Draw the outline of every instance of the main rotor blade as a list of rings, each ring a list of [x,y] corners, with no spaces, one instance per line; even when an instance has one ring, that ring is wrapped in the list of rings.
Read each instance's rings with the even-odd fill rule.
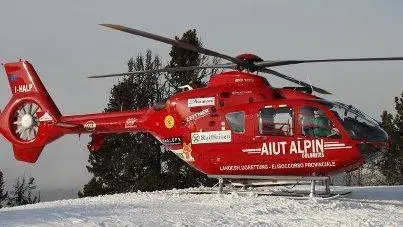
[[[257,70],[257,71],[264,72],[273,75],[277,76],[284,79],[300,85],[306,87],[311,87],[313,91],[315,91],[321,94],[331,94],[331,93],[325,90],[307,83],[301,81],[291,77],[278,72],[267,68],[262,68]]]
[[[246,62],[236,58],[223,54],[204,48],[200,47],[190,44],[177,40],[150,33],[136,29],[127,27],[125,26],[114,24],[99,24],[102,26],[110,28],[128,33],[144,37],[150,39],[169,44],[177,47],[207,55],[222,58],[232,62],[239,65],[246,67],[250,66],[250,64]]]
[[[385,57],[381,58],[350,58],[330,59],[323,59],[303,60],[290,60],[270,61],[266,61],[255,63],[255,65],[262,67],[269,67],[280,66],[297,64],[306,63],[314,63],[335,62],[353,62],[380,61],[399,61],[403,60],[403,57]]]
[[[88,78],[98,78],[117,77],[129,75],[136,75],[149,74],[167,72],[179,72],[196,70],[203,69],[210,69],[225,68],[232,69],[236,68],[237,64],[228,63],[230,64],[219,64],[215,65],[197,66],[180,67],[170,68],[166,68],[150,70],[139,71],[129,72],[110,74],[88,76]]]

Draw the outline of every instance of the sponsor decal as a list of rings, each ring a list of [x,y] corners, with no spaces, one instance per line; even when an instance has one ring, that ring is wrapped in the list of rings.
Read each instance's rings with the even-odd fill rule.
[[[351,146],[347,146],[343,143],[335,142],[326,142],[322,139],[316,139],[314,140],[300,140],[288,142],[287,141],[273,142],[264,142],[260,148],[242,149],[242,153],[243,152],[250,154],[257,154],[274,156],[279,155],[285,155],[300,154],[302,158],[321,158],[325,157],[325,150],[353,148]]]
[[[39,122],[43,122],[52,121],[53,119],[51,115],[47,112],[44,113],[46,114],[44,114],[39,118]]]
[[[206,116],[210,114],[210,109],[205,109],[201,111],[191,115],[187,117],[186,116],[186,120],[189,124],[189,122],[197,120]]]
[[[203,132],[199,132],[191,133],[192,143],[193,144],[201,144],[214,143],[218,143],[231,142],[231,131],[229,130],[225,130],[227,131],[215,131]]]
[[[180,137],[173,137],[169,138],[161,139],[161,141],[163,144],[170,145],[181,145],[182,143],[182,138]]]
[[[95,130],[97,125],[96,124],[94,121],[89,121],[84,124],[84,129],[89,132],[91,132]]]
[[[18,77],[14,74],[10,74],[8,77],[10,82],[14,82],[17,81]]]
[[[192,152],[191,145],[193,144],[189,143],[189,144],[184,143],[183,146],[183,157],[185,161],[194,161],[194,157],[193,159],[191,152]]]
[[[128,118],[125,123],[125,128],[137,128],[137,124],[135,124],[139,121],[135,118]]]
[[[166,128],[170,129],[174,127],[175,123],[175,122],[174,118],[170,115],[167,115],[164,120],[164,125],[165,123]]]
[[[183,149],[173,150],[172,151],[179,157],[183,160],[189,162],[193,162],[194,160],[194,159],[191,153],[192,153],[191,143],[188,144],[184,143],[183,145]]]
[[[237,83],[248,82],[254,82],[254,79],[248,78],[239,78],[235,79],[236,84]]]
[[[252,94],[252,91],[248,90],[250,91],[234,91],[233,90],[232,95],[241,95]]]
[[[29,84],[25,85],[20,85],[14,86],[14,93],[23,93],[30,92],[33,88],[33,84]]]
[[[215,97],[207,97],[205,98],[200,98],[188,99],[188,107],[193,107],[206,106],[210,106],[215,105]]]

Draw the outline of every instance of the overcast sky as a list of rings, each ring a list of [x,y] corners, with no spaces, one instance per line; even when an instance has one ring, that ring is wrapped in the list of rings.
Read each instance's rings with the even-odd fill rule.
[[[245,1],[234,0],[226,1],[209,0],[199,1],[184,0],[180,1],[106,1],[66,1],[46,0],[26,1],[2,0],[0,7],[0,62],[11,62],[23,58],[29,60],[35,67],[48,90],[63,114],[76,114],[102,111],[108,100],[110,89],[117,79],[90,80],[85,77],[90,75],[126,71],[126,60],[150,48],[167,62],[170,46],[161,43],[109,30],[96,24],[102,23],[117,23],[171,37],[178,35],[191,28],[196,29],[205,47],[233,56],[246,52],[252,52],[267,60],[314,58],[403,56],[403,1],[297,1]],[[325,96],[331,100],[338,100],[355,106],[378,119],[383,110],[393,110],[393,98],[403,91],[403,62],[382,62],[378,63],[358,63],[314,64],[276,68],[282,72],[313,84],[333,92],[333,96]],[[6,140],[0,138],[0,167],[10,188],[16,177],[24,174],[36,177],[39,188],[80,188],[90,179],[86,169],[88,154],[86,145],[89,140],[88,136],[66,136],[46,147],[38,162],[33,165],[16,161],[13,157],[11,146]],[[11,96],[5,74],[0,77],[0,109],[4,108]],[[268,76],[274,86],[295,85]]]

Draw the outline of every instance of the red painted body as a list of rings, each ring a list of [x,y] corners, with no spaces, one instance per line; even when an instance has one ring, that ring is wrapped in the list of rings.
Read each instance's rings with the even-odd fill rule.
[[[169,98],[162,107],[112,113],[103,113],[72,116],[62,116],[44,87],[32,66],[26,61],[4,64],[13,96],[0,116],[0,133],[13,144],[15,157],[19,160],[27,162],[36,162],[45,145],[66,134],[90,133],[93,140],[89,147],[92,152],[98,150],[105,136],[109,133],[134,132],[149,132],[190,165],[210,176],[244,177],[265,176],[299,176],[328,175],[335,172],[356,169],[365,159],[358,146],[366,141],[354,140],[333,113],[315,96],[299,91],[289,89],[273,88],[263,77],[253,74],[237,71],[226,72],[218,75],[212,75],[207,87],[178,93]],[[300,109],[305,106],[314,107],[322,110],[338,131],[338,138],[327,137],[323,138],[304,136],[301,128]],[[14,115],[19,106],[32,101],[41,107],[36,116],[39,128],[34,139],[28,141],[22,140],[13,132]],[[285,107],[292,109],[292,121],[287,124],[288,132],[275,135],[261,134],[259,130],[259,113],[263,108],[274,109]],[[242,132],[235,132],[226,118],[227,113],[244,112],[244,128]],[[45,115],[50,117],[40,118]],[[387,141],[377,141],[382,143]]]

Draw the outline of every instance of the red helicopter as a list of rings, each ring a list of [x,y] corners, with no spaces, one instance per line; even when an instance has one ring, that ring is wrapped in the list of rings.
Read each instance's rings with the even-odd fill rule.
[[[191,166],[213,178],[219,178],[220,190],[224,179],[240,180],[266,180],[311,179],[314,191],[314,181],[327,179],[330,174],[357,169],[366,160],[371,160],[388,146],[388,134],[380,127],[378,122],[352,106],[337,102],[331,102],[313,95],[313,91],[323,94],[331,94],[327,91],[273,70],[272,67],[306,63],[368,61],[388,61],[403,60],[403,57],[331,59],[263,61],[260,57],[252,54],[244,54],[233,57],[176,40],[119,25],[109,24],[101,24],[106,27],[162,42],[191,51],[228,60],[231,63],[205,66],[178,67],[95,76],[91,78],[135,75],[147,73],[172,72],[216,68],[229,69],[233,70],[211,76],[206,87],[194,89],[188,85],[183,86],[184,91],[177,93],[147,109],[108,113],[100,113],[70,116],[62,116],[30,63],[24,60],[3,64],[13,96],[0,116],[0,132],[13,146],[14,155],[17,160],[35,163],[46,145],[66,134],[91,134],[92,140],[88,147],[91,152],[97,152],[107,134],[129,132],[149,132],[166,147]],[[252,72],[262,72],[277,76],[300,85],[296,87],[275,88],[263,77]]]

